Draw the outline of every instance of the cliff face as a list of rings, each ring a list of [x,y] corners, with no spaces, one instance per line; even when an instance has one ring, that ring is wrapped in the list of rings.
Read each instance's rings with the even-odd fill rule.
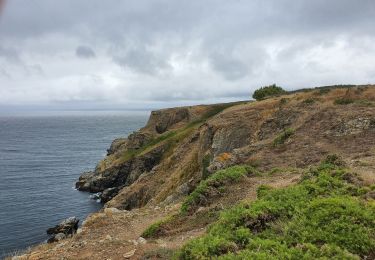
[[[93,192],[101,192],[102,201],[107,202],[119,193],[124,193],[132,188],[131,186],[142,176],[152,175],[161,169],[166,162],[172,160],[168,155],[178,154],[178,149],[184,144],[178,142],[190,142],[186,148],[191,151],[192,146],[197,140],[190,141],[196,134],[199,128],[207,118],[212,116],[220,112],[224,109],[237,103],[231,104],[222,104],[207,106],[201,106],[174,108],[161,110],[152,112],[148,122],[145,127],[125,138],[114,140],[109,149],[107,157],[99,163],[93,172],[89,172],[83,173],[76,184],[76,186],[79,190]],[[129,195],[129,199],[124,200],[119,207],[128,209],[142,205],[150,200],[155,194],[149,191],[146,194],[141,187],[136,193]],[[170,170],[169,168],[162,171]]]
[[[86,220],[80,232],[72,240],[53,245],[39,247],[26,257],[34,255],[34,259],[48,259],[62,255],[68,259],[125,259],[169,259],[168,250],[177,250],[187,241],[204,233],[207,226],[218,218],[218,212],[243,200],[256,200],[258,187],[265,184],[275,188],[285,187],[300,182],[301,174],[331,154],[337,155],[345,166],[358,174],[360,181],[350,175],[346,178],[357,185],[370,185],[375,183],[375,86],[360,86],[351,88],[341,88],[326,90],[309,90],[276,97],[257,102],[245,102],[176,108],[153,111],[145,127],[125,138],[115,140],[110,147],[106,158],[97,165],[94,171],[82,174],[76,186],[82,191],[99,192],[106,208],[101,212],[94,214]],[[207,190],[195,197],[196,205],[185,215],[179,214],[182,200],[187,206],[185,198],[205,179],[222,169],[226,169],[234,165],[244,165],[256,168],[256,173],[246,170],[246,177],[237,183],[229,182],[224,190],[222,181],[215,177],[211,182],[201,184]],[[139,236],[151,224],[160,219],[167,223],[158,234],[159,239],[145,243]],[[169,225],[164,218],[170,220],[172,215],[172,220]],[[366,196],[374,196],[370,191]],[[236,178],[229,174],[229,179]]]
[[[366,87],[333,89],[327,93],[319,90],[297,93],[263,101],[188,107],[166,109],[152,112],[147,125],[127,138],[115,140],[108,151],[108,156],[98,164],[94,172],[84,173],[77,183],[77,188],[84,191],[102,192],[102,201],[107,202],[106,206],[127,210],[148,204],[170,203],[188,193],[204,176],[231,165],[246,163],[254,165],[265,171],[277,167],[290,167],[301,168],[318,162],[327,154],[334,153],[342,155],[352,163],[356,156],[367,152],[375,145],[375,110],[370,104],[374,98],[374,87]],[[273,141],[278,135],[282,135],[286,129],[293,129],[293,138],[286,140],[286,144],[274,146]],[[338,104],[341,99],[352,100],[352,104],[342,105]]]

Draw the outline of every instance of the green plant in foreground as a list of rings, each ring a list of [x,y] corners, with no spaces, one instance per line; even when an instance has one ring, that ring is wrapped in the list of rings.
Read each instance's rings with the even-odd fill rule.
[[[356,259],[372,257],[375,247],[375,209],[374,204],[361,199],[362,192],[360,188],[345,181],[348,172],[330,163],[324,163],[320,167],[313,169],[306,179],[295,185],[281,189],[271,189],[264,187],[258,189],[259,199],[253,202],[242,203],[222,212],[219,218],[208,230],[206,235],[188,242],[176,255],[176,259]]]
[[[277,146],[285,143],[285,141],[289,139],[295,133],[294,129],[290,128],[288,128],[276,137],[273,142],[273,146]]]

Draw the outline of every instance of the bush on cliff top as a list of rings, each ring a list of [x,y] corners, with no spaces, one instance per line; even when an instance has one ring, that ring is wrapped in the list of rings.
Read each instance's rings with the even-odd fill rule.
[[[267,97],[279,95],[286,93],[286,91],[280,87],[275,84],[272,85],[263,87],[259,89],[254,92],[252,97],[257,100],[262,100]]]
[[[177,259],[314,259],[318,258],[329,259],[349,259],[370,258],[374,256],[375,242],[375,208],[373,203],[361,199],[362,189],[345,181],[346,171],[330,163],[324,163],[318,168],[311,171],[306,178],[297,185],[281,189],[262,189],[261,196],[257,201],[250,203],[242,203],[222,213],[218,221],[209,227],[207,234],[200,238],[195,239],[186,244],[177,255]]]

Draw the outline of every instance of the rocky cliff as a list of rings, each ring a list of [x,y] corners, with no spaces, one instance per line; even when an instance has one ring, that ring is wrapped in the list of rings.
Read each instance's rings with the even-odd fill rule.
[[[259,102],[249,102],[176,108],[153,111],[146,126],[127,138],[115,140],[108,151],[108,156],[96,166],[95,171],[83,174],[75,186],[82,191],[101,192],[102,201],[107,202],[106,206],[127,210],[153,203],[170,202],[188,192],[206,175],[231,165],[246,163],[254,164],[263,169],[271,169],[275,167],[295,167],[300,168],[316,163],[326,154],[337,153],[349,158],[355,154],[364,153],[374,145],[375,120],[373,107],[368,104],[373,98],[374,92],[372,87],[334,89],[326,93],[320,90],[298,93]],[[288,128],[293,129],[293,137],[285,144],[275,148],[271,142]],[[353,104],[343,105],[335,104],[339,98],[353,100]],[[346,146],[342,144],[344,138]]]
[[[147,259],[168,258],[168,250],[174,250],[190,239],[202,235],[207,225],[217,219],[217,212],[242,200],[255,200],[257,187],[264,184],[277,188],[293,185],[299,181],[303,172],[310,167],[316,165],[329,155],[333,154],[342,160],[345,166],[358,174],[362,185],[373,185],[375,178],[375,86],[367,86],[313,89],[270,98],[262,101],[207,105],[166,109],[152,112],[145,127],[125,138],[114,140],[105,159],[98,163],[94,171],[82,174],[76,185],[79,190],[99,193],[105,205],[103,212],[93,214],[84,224],[81,232],[72,239],[52,248],[38,248],[26,257],[42,259],[62,254],[68,259],[141,258],[150,255]],[[257,174],[246,169],[246,178],[238,183],[230,183],[230,193],[220,189],[222,182],[216,179],[213,185],[204,184],[209,191],[201,194],[195,208],[186,215],[175,218],[173,224],[165,226],[160,238],[148,243],[138,240],[145,228],[159,219],[178,214],[181,203],[203,181],[221,170],[235,165],[245,165],[256,170]]]

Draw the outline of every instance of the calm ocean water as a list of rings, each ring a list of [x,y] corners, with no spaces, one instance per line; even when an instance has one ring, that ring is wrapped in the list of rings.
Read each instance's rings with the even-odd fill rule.
[[[10,252],[42,242],[47,239],[46,229],[71,216],[77,216],[82,220],[90,213],[99,210],[101,205],[90,199],[89,194],[76,191],[73,187],[81,172],[93,169],[98,161],[103,158],[112,140],[118,137],[123,137],[145,125],[148,116],[146,112],[91,113],[89,115],[82,113],[70,113],[65,115],[55,116],[0,117],[0,259]]]

